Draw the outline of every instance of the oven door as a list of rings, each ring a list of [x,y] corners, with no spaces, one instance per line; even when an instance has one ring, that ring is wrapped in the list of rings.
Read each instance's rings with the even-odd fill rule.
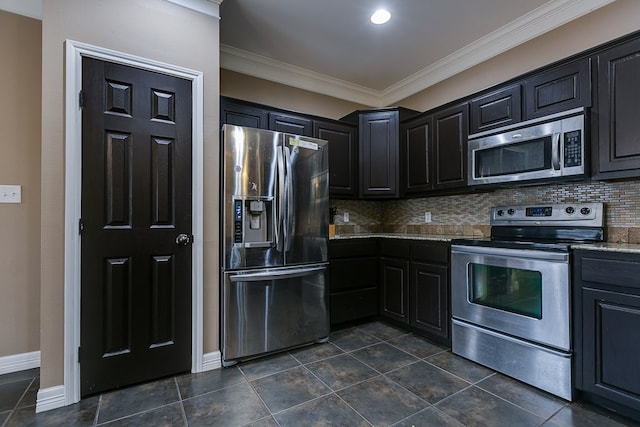
[[[452,245],[451,259],[452,299],[452,317],[499,332],[566,351],[570,351],[570,297],[568,253],[539,250],[512,249],[458,245]]]

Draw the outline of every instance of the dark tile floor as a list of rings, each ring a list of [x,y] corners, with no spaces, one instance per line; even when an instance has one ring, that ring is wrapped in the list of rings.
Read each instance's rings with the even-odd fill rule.
[[[376,322],[332,333],[328,342],[241,364],[234,367],[197,374],[187,374],[104,394],[83,400],[77,404],[35,415],[35,398],[39,386],[38,369],[0,376],[0,423],[4,426],[177,426],[181,425],[250,426],[463,426],[613,426],[638,425],[629,420],[582,403],[569,403],[515,381],[454,355],[449,351],[404,331]]]

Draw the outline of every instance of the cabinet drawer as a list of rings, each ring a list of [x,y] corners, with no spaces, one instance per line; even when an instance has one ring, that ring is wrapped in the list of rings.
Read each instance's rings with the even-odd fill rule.
[[[381,239],[380,242],[380,252],[379,250],[380,257],[401,258],[409,258],[410,251],[409,250],[409,241],[401,239]]]
[[[339,240],[331,240],[329,243],[329,256],[331,260],[339,258],[349,258],[377,256],[377,240],[374,238],[367,238],[365,239]]]
[[[418,260],[441,264],[448,264],[449,260],[449,244],[423,243],[413,243],[411,246],[411,256],[412,260]]]
[[[377,315],[378,305],[377,297],[378,292],[376,287],[340,293],[330,295],[330,324],[336,324]]]
[[[640,293],[640,262],[634,262],[625,260],[605,259],[593,257],[585,255],[582,259],[579,279],[583,282],[590,283],[588,282],[619,286],[637,289]]]
[[[348,289],[371,287],[377,286],[377,281],[378,261],[375,256],[370,258],[344,259],[335,259],[330,262],[330,283],[329,288],[331,293],[342,291]]]

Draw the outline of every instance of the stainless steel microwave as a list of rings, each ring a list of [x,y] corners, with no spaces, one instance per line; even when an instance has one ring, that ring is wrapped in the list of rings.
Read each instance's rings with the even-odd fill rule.
[[[468,185],[507,183],[515,184],[521,181],[552,179],[585,176],[586,159],[585,148],[585,110],[581,108],[572,110],[469,136],[468,147]]]

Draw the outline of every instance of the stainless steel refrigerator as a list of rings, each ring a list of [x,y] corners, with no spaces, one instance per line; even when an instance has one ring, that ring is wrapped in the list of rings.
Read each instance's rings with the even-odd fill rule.
[[[325,340],[329,333],[328,292],[328,146],[326,141],[289,134],[224,124],[222,132],[223,151],[222,186],[222,337],[221,344],[223,365],[228,366],[240,360],[308,343]]]

